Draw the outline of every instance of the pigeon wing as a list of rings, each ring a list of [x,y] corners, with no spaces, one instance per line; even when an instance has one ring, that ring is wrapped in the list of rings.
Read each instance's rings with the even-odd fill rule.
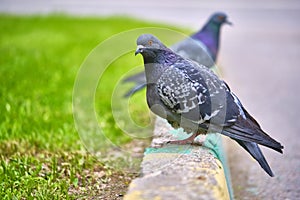
[[[197,65],[197,64],[190,60],[178,59],[173,65],[166,69],[157,81],[157,90],[162,102],[174,113],[181,115],[190,120],[199,124],[205,122],[209,122],[212,118],[216,119],[219,118],[221,119],[216,121],[222,121],[222,125],[228,121],[233,122],[232,118],[225,119],[226,115],[224,103],[226,101],[227,89],[226,85],[204,66]],[[233,113],[234,119],[236,119],[236,112]]]

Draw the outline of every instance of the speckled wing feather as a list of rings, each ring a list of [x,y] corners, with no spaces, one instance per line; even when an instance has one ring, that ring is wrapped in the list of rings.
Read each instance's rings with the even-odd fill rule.
[[[235,121],[239,113],[238,108],[235,104],[229,104],[231,109],[227,110],[227,100],[230,100],[230,92],[226,85],[204,66],[198,65],[192,61],[179,58],[174,64],[165,70],[158,80],[157,85],[157,90],[162,102],[174,113],[178,114],[199,124],[206,122],[210,122],[213,119],[215,123],[224,125]]]

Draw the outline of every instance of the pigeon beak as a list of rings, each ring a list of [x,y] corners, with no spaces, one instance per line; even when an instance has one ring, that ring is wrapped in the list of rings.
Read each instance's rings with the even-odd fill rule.
[[[231,26],[234,24],[226,19],[224,23],[225,23]]]
[[[135,55],[136,55],[143,52],[143,50],[144,46],[142,45],[138,45],[136,51],[135,50]]]

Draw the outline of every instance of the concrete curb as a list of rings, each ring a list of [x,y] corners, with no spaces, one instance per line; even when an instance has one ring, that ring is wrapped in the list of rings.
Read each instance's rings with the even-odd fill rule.
[[[191,145],[161,145],[167,141],[177,139],[184,139],[185,134],[182,129],[175,130],[163,119],[157,117],[154,133],[154,138],[150,147],[146,149],[141,167],[141,176],[133,180],[130,185],[127,193],[124,198],[125,200],[162,199],[209,199],[213,200],[218,199],[233,199],[232,191],[228,169],[223,149],[221,136],[216,134],[212,136],[202,136],[198,137],[196,142],[204,144],[203,146]]]

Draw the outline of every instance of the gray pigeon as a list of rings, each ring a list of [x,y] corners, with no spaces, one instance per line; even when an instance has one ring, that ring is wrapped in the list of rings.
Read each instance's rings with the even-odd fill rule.
[[[217,12],[210,16],[210,17],[205,25],[200,30],[189,37],[183,40],[176,43],[170,47],[173,51],[182,56],[193,60],[209,68],[215,65],[216,60],[219,48],[220,29],[223,24],[233,24],[227,20],[227,15],[221,12]],[[144,71],[129,77],[124,80],[124,82],[135,82],[136,85],[128,92],[125,95],[125,97],[129,97],[136,92],[144,88],[146,84],[145,74]]]
[[[258,145],[259,144],[265,146],[282,153],[283,146],[263,131],[258,123],[245,109],[238,98],[230,89],[226,83],[218,78],[210,69],[191,60],[186,59],[175,53],[164,45],[155,37],[149,34],[143,34],[137,40],[137,49],[135,54],[142,54],[144,61],[145,71],[147,83],[147,103],[151,111],[157,115],[168,120],[169,123],[175,128],[181,127],[187,132],[192,134],[188,139],[176,141],[170,141],[170,143],[179,144],[190,144],[200,134],[205,134],[210,131],[218,132],[229,137],[234,140],[246,150],[260,165],[270,176],[274,176]]]

